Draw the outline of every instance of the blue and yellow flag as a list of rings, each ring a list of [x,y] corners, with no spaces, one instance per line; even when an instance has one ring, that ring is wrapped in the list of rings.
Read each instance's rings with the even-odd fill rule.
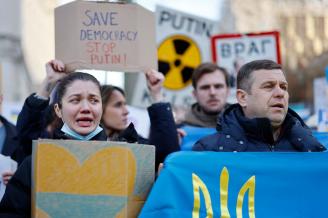
[[[243,217],[278,218],[295,218],[300,217],[309,218],[328,217],[327,201],[328,195],[328,153],[230,153],[202,152],[179,152],[171,155],[166,159],[164,167],[153,188],[139,217],[154,217],[158,218],[183,217],[195,218],[202,217],[239,218]]]

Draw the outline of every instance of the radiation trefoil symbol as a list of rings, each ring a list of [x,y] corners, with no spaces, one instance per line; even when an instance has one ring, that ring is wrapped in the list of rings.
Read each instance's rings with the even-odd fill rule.
[[[191,84],[192,78],[192,74],[194,70],[201,62],[201,55],[200,50],[194,41],[188,37],[181,35],[173,35],[163,41],[160,45],[158,49],[158,57],[159,71],[163,73],[165,77],[164,87],[168,89],[177,90],[182,89]]]

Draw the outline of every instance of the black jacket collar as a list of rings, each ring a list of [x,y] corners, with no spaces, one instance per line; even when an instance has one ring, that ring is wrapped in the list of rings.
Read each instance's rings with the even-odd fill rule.
[[[225,110],[225,111],[218,119],[217,126],[217,130],[222,131],[233,136],[235,138],[239,140],[244,140],[244,137],[251,138],[270,144],[274,144],[274,141],[272,133],[272,128],[270,122],[268,118],[254,118],[250,119],[244,116],[241,106],[238,104],[233,104]],[[289,108],[284,122],[282,125],[282,131],[280,135],[289,134],[293,125],[298,121],[302,127],[308,128],[303,121],[297,114],[297,113],[290,109]],[[239,134],[242,132],[244,134]]]

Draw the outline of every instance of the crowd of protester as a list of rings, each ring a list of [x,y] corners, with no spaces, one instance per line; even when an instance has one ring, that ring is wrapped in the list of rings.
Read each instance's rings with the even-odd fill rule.
[[[229,76],[225,69],[212,63],[204,63],[195,69],[192,79],[193,93],[196,103],[191,106],[183,123],[176,124],[170,103],[164,101],[162,91],[164,78],[163,74],[151,69],[145,72],[149,92],[153,103],[147,108],[150,119],[150,133],[147,139],[140,136],[132,123],[128,123],[127,118],[128,113],[125,92],[121,88],[110,85],[100,85],[96,78],[89,74],[78,72],[67,72],[63,63],[59,60],[51,60],[46,65],[46,75],[39,90],[28,97],[25,101],[17,121],[16,127],[9,123],[4,117],[0,116],[0,148],[1,154],[10,156],[18,162],[19,166],[16,172],[6,171],[2,176],[7,187],[3,198],[0,203],[0,216],[7,217],[29,217],[31,213],[31,183],[32,141],[40,138],[81,140],[116,141],[154,145],[156,149],[155,158],[155,172],[170,153],[183,150],[183,138],[193,134],[185,127],[208,128],[213,129],[197,137],[189,147],[196,151],[237,152],[252,151],[278,152],[282,151],[303,152],[314,152],[327,150],[312,135],[311,131],[297,114],[289,108],[288,83],[280,65],[270,60],[257,60],[245,64],[238,70],[237,79],[236,105],[227,103],[229,92]]]

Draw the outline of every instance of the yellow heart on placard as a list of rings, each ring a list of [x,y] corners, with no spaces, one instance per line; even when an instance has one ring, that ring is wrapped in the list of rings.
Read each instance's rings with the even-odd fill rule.
[[[37,159],[36,192],[49,192],[73,194],[88,195],[102,195],[125,196],[133,194],[136,174],[136,161],[133,152],[128,148],[117,146],[107,147],[97,151],[91,155],[82,163],[66,148],[52,144],[45,143],[38,146]]]

